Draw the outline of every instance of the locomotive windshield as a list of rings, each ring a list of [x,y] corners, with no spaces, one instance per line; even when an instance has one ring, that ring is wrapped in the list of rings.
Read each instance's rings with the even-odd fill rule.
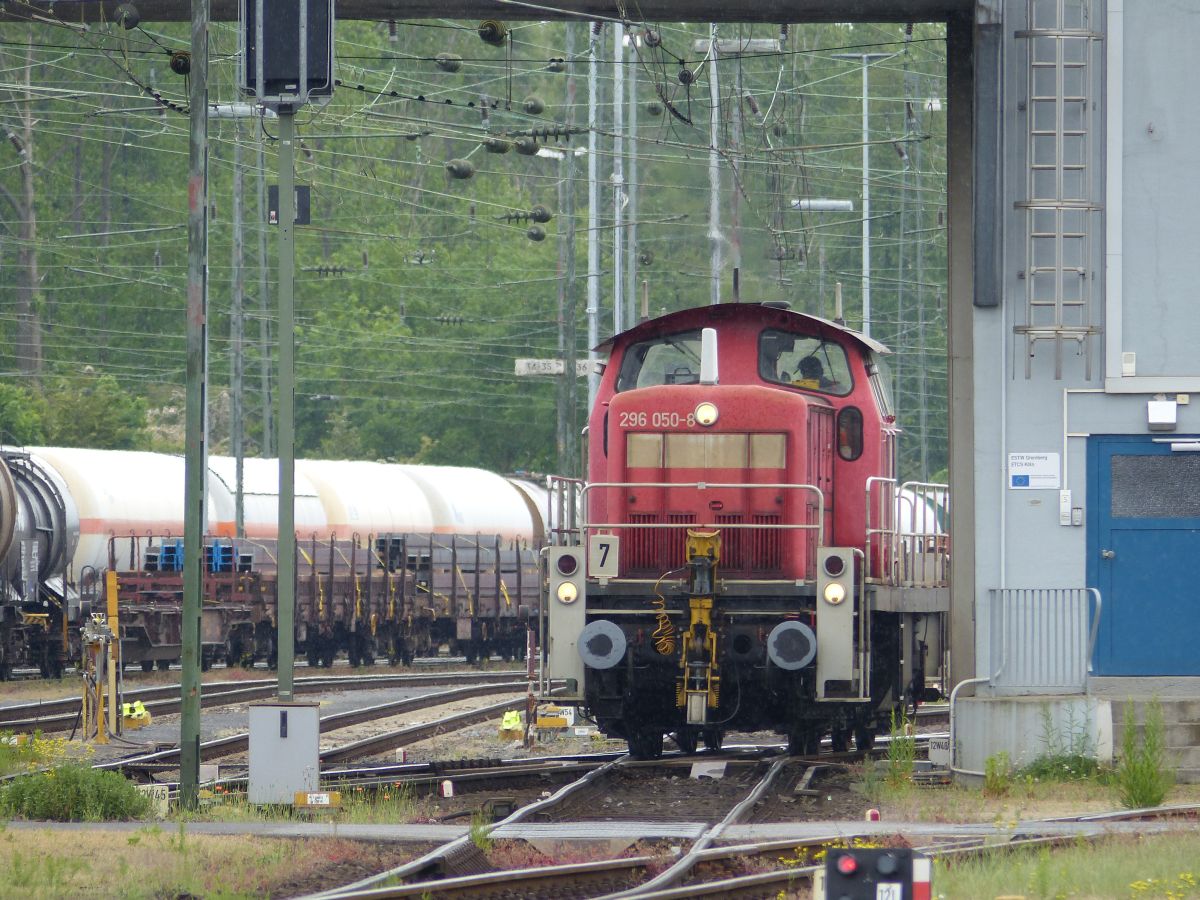
[[[814,336],[807,336],[771,329],[761,333],[759,344],[759,371],[762,378],[767,381],[840,396],[847,396],[852,390],[852,380],[845,350],[840,344]]]
[[[701,345],[701,333],[698,329],[632,344],[625,352],[618,375],[616,386],[617,392],[639,388],[675,384],[699,384]]]

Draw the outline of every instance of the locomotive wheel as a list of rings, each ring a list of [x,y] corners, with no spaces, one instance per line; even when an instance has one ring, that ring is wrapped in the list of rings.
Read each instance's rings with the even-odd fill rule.
[[[155,660],[142,660],[140,664],[141,665],[141,669],[144,673],[148,673],[153,671],[155,667]]]
[[[171,664],[171,660],[167,659],[160,659],[155,662],[159,671],[169,671]]]
[[[645,760],[651,760],[661,758],[663,750],[663,733],[655,729],[641,729],[633,732],[627,739],[630,754],[636,759]]]
[[[855,728],[854,732],[855,736],[856,749],[860,752],[868,752],[874,748],[876,735],[876,729],[872,726],[860,726]]]
[[[819,752],[820,742],[820,732],[808,729],[791,731],[788,736],[788,754],[795,756],[815,756]]]
[[[677,746],[684,754],[691,755],[697,752],[699,737],[699,731],[693,728],[683,728],[672,735],[673,739]]]
[[[851,733],[849,729],[835,729],[831,735],[831,742],[833,751],[837,753],[843,753],[849,750],[850,735]]]
[[[703,729],[702,735],[705,748],[710,751],[715,752],[720,750],[723,743],[724,731],[718,728],[710,728]]]

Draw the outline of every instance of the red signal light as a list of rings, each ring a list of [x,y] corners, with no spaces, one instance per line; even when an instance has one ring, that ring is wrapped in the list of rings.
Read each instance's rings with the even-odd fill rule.
[[[558,558],[556,565],[559,573],[563,576],[570,577],[578,570],[578,561],[574,555],[568,554],[564,554]]]
[[[839,857],[836,863],[837,871],[844,876],[850,876],[856,873],[859,867],[857,859],[852,855],[846,854]]]

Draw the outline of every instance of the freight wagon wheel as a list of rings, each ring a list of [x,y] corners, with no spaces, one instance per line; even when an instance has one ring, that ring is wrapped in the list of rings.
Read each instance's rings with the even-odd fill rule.
[[[314,646],[309,646],[306,651],[306,657],[309,668],[317,668],[320,660],[319,650]]]
[[[704,745],[707,750],[714,752],[719,751],[722,747],[724,735],[724,731],[718,728],[705,728],[702,733]]]
[[[636,759],[647,760],[657,759],[661,757],[663,750],[663,733],[658,730],[638,730],[629,735],[627,740],[630,754]]]
[[[144,673],[148,673],[153,671],[155,667],[155,660],[141,660],[141,669]]]
[[[156,661],[157,667],[159,671],[169,671],[171,664],[171,660],[167,659],[160,659]]]
[[[868,752],[874,748],[876,735],[876,729],[872,726],[860,726],[855,728],[855,737],[856,749],[860,752]]]
[[[843,753],[848,751],[851,733],[849,729],[835,729],[831,735],[832,750],[837,753]]]
[[[672,735],[672,737],[677,746],[684,754],[691,755],[697,752],[699,737],[699,733],[696,729],[690,728],[684,728]]]

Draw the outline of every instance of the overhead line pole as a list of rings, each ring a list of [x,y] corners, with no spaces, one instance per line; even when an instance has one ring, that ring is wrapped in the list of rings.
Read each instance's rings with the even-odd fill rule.
[[[897,55],[893,53],[847,53],[833,54],[833,58],[859,60],[862,68],[862,100],[861,104],[862,158],[862,277],[862,334],[869,336],[871,313],[870,281],[871,259],[869,127],[869,71],[871,62]]]
[[[628,313],[626,319],[629,328],[638,323],[636,280],[639,260],[637,250],[638,189],[637,93],[640,58],[638,49],[641,39],[640,35],[631,35],[631,61],[628,83],[628,138],[626,145],[629,160],[627,193],[628,199],[628,208],[626,245],[627,257],[625,268],[625,296]]]
[[[593,22],[590,29],[589,43],[588,98],[588,276],[587,287],[588,371],[588,408],[589,412],[594,404],[599,384],[599,374],[595,371],[597,358],[594,348],[598,345],[599,322],[599,262],[600,252],[598,218],[599,197],[597,143],[597,44],[602,26],[600,22]]]
[[[231,447],[235,460],[235,535],[244,539],[244,284],[243,205],[242,197],[244,185],[242,161],[241,126],[240,120],[236,125],[233,156],[232,239],[231,332],[232,332],[230,401],[231,405]]]
[[[625,238],[624,209],[626,198],[624,188],[624,101],[624,24],[615,24],[613,31],[613,86],[612,95],[613,117],[613,161],[612,165],[613,209],[613,317],[614,334],[624,331],[624,242]]]
[[[283,703],[293,700],[294,624],[296,562],[296,540],[294,522],[294,405],[294,238],[295,216],[294,155],[294,109],[286,104],[278,107],[279,125],[279,259],[278,263],[279,317],[278,333],[279,349],[279,419],[278,436],[279,484],[278,524],[277,647],[278,696]]]
[[[721,302],[720,282],[722,266],[722,253],[720,223],[720,157],[718,151],[720,116],[720,97],[718,79],[717,25],[713,22],[710,26],[709,73],[710,101],[711,105],[710,122],[709,184],[710,194],[709,217],[709,236],[711,245],[710,282],[710,303],[715,305]]]
[[[206,430],[207,342],[207,167],[208,145],[207,62],[208,0],[192,0],[191,63],[189,90],[188,265],[186,340],[184,560],[184,596],[182,623],[181,671],[180,804],[185,809],[195,808],[198,802],[200,748],[202,571],[203,560],[202,543],[206,520],[205,486],[207,466]]]

